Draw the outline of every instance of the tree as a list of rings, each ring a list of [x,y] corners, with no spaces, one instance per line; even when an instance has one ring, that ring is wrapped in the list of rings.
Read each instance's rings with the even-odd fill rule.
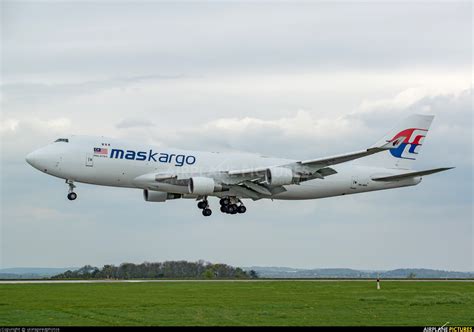
[[[208,268],[210,269],[205,270],[203,274],[203,277],[206,279],[214,279],[215,277],[215,272],[212,268]]]
[[[123,263],[117,267],[113,265],[104,265],[101,269],[88,265],[74,271],[67,271],[50,278],[54,279],[111,279],[109,278],[124,279],[144,278],[148,279],[159,278],[182,279],[239,279],[258,278],[258,274],[254,271],[249,273],[240,268],[236,268],[226,264],[213,264],[201,260],[197,262],[179,261],[167,261],[162,263],[158,262],[155,263],[145,262],[141,264]]]

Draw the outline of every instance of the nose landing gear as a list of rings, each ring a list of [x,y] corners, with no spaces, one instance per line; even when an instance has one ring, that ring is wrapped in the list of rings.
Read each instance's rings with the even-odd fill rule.
[[[67,197],[68,199],[72,201],[76,199],[77,198],[77,194],[74,192],[74,188],[76,187],[73,180],[66,180],[66,182],[69,186],[69,191]]]

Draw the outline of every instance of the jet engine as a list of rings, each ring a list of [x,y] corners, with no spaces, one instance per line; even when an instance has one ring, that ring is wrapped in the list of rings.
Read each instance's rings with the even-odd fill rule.
[[[274,186],[287,185],[294,183],[294,175],[292,170],[284,167],[274,167],[266,170],[266,182],[269,184]]]
[[[208,195],[214,193],[212,192],[220,191],[222,190],[222,186],[218,184],[214,181],[214,179],[206,177],[193,177],[189,179],[188,188],[188,190],[190,194],[202,195]]]
[[[150,191],[145,189],[143,192],[144,198],[145,201],[152,202],[165,202],[166,200],[175,199],[181,198],[183,196],[180,194],[170,193],[159,191]]]

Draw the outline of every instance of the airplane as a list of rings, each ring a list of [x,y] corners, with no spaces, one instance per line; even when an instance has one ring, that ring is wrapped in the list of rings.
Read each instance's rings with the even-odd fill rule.
[[[25,160],[33,167],[49,175],[64,179],[69,188],[67,198],[73,202],[77,197],[75,182],[117,187],[138,188],[143,190],[144,200],[148,202],[164,202],[168,200],[186,198],[195,199],[204,216],[211,216],[208,197],[219,197],[220,211],[227,214],[241,214],[247,211],[243,199],[302,200],[338,196],[417,185],[423,176],[447,170],[454,167],[445,167],[418,171],[412,169],[431,124],[434,116],[414,114],[404,119],[375,144],[364,150],[326,157],[304,160],[294,160],[268,157],[247,153],[235,153],[203,152],[154,147],[111,138],[76,135],[57,139],[53,142],[28,154]]]

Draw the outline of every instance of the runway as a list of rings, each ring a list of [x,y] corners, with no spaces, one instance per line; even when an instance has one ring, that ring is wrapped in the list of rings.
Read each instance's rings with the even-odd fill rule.
[[[364,282],[375,282],[375,279],[256,279],[234,280],[109,280],[103,279],[105,280],[0,280],[0,285],[3,284],[67,284],[90,283],[190,283],[188,282],[197,283],[226,283],[271,282],[351,282],[355,281]],[[379,281],[384,282],[474,282],[474,279],[382,279]]]

